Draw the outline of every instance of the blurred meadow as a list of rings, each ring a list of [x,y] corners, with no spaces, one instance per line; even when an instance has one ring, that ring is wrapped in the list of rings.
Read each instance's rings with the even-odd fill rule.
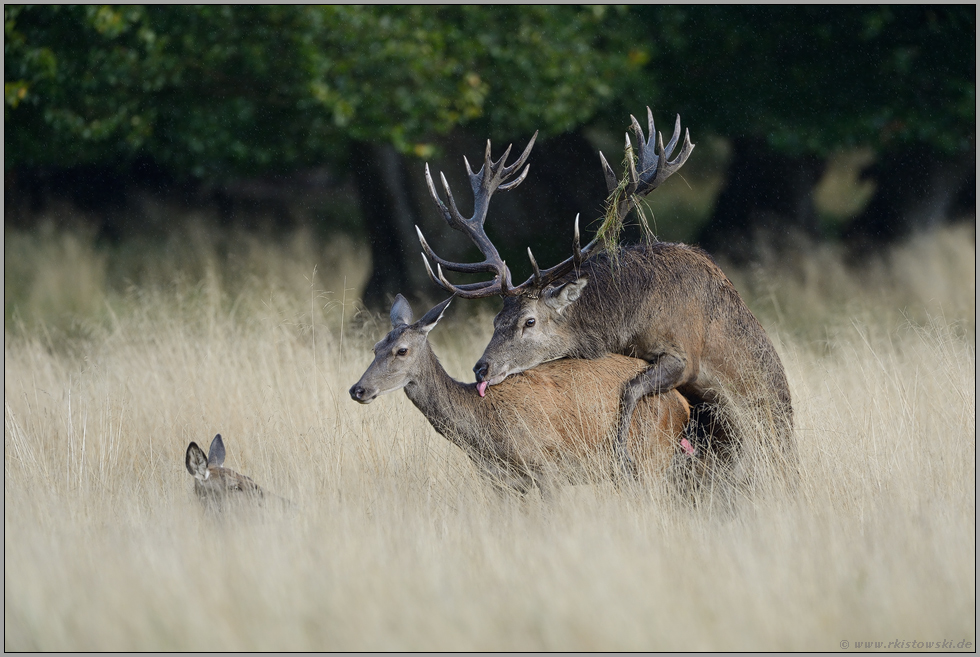
[[[976,307],[975,6],[613,6],[5,5],[4,434],[4,648],[8,651],[545,651],[832,651],[869,642],[976,643]],[[472,206],[461,157],[476,165],[489,137],[495,158],[538,137],[523,186],[494,198],[486,231],[520,280],[531,272],[526,247],[548,266],[567,257],[576,213],[587,238],[604,212],[607,189],[596,152],[625,165],[623,131],[649,106],[667,140],[677,113],[697,146],[688,163],[645,200],[645,215],[658,238],[700,245],[716,259],[770,336],[786,369],[793,401],[802,480],[791,493],[767,481],[716,506],[711,489],[694,504],[653,486],[620,489],[611,481],[564,487],[554,501],[498,493],[459,449],[435,432],[400,390],[362,407],[347,394],[372,360],[372,345],[389,331],[388,309],[395,292],[409,296],[417,317],[444,298],[421,266],[416,226],[447,260],[476,262],[476,249],[446,224],[427,196],[423,167],[444,171],[464,213]],[[292,503],[208,511],[200,503],[183,459],[190,441],[206,448],[221,433],[229,467]],[[501,301],[455,301],[430,338],[449,374],[469,383]],[[634,224],[622,240],[641,238]]]

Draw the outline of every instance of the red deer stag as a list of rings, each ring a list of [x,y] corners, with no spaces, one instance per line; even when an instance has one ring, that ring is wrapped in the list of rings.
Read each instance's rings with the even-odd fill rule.
[[[475,384],[460,383],[445,372],[428,343],[428,333],[435,327],[452,298],[438,304],[414,324],[409,303],[399,294],[391,309],[392,330],[374,346],[375,360],[349,392],[353,400],[367,405],[379,396],[404,388],[407,396],[438,432],[462,449],[495,485],[525,494],[536,485],[544,498],[552,497],[555,487],[564,480],[581,481],[612,473],[612,445],[608,438],[618,418],[618,389],[646,366],[642,361],[612,354],[593,361],[568,359],[546,364],[509,379],[482,395]],[[630,431],[627,449],[636,456],[644,477],[664,476],[675,457],[685,460],[694,449],[682,435],[689,418],[689,405],[678,392],[674,391],[640,402]]]
[[[797,471],[790,392],[783,366],[767,334],[724,273],[703,250],[686,244],[658,242],[619,247],[613,255],[597,247],[597,239],[581,249],[576,217],[572,257],[542,272],[528,249],[534,275],[520,285],[513,285],[510,271],[486,235],[484,227],[489,200],[495,189],[512,189],[526,177],[529,167],[512,179],[529,155],[534,139],[514,165],[506,166],[510,147],[496,163],[491,160],[489,141],[483,167],[475,174],[465,162],[476,202],[472,218],[461,216],[445,178],[441,176],[450,207],[443,202],[426,167],[426,178],[431,195],[448,224],[468,235],[486,258],[474,264],[448,262],[435,254],[418,230],[427,270],[433,282],[464,299],[503,295],[503,309],[495,316],[493,337],[474,369],[479,386],[498,385],[509,376],[563,357],[595,359],[613,352],[643,359],[649,365],[622,387],[615,451],[625,475],[635,471],[626,451],[626,429],[639,399],[678,390],[691,402],[700,437],[710,441],[712,450],[729,462],[741,481],[751,472],[750,451],[793,479]],[[628,132],[626,138],[628,171],[622,184],[600,152],[608,189],[607,208],[621,224],[632,209],[685,163],[694,147],[686,130],[677,158],[669,160],[680,140],[680,116],[676,120],[674,133],[666,148],[648,107],[648,139],[634,116],[631,129],[640,143],[636,161]],[[487,272],[494,276],[488,281],[459,285],[450,284],[442,269],[466,273]],[[436,262],[434,274],[428,258]]]

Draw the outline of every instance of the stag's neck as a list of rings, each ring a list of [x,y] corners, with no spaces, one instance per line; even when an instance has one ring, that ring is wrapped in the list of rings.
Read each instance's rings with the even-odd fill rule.
[[[483,426],[479,405],[482,400],[478,395],[473,384],[465,384],[454,379],[445,370],[429,346],[426,344],[426,353],[420,356],[420,365],[412,382],[405,387],[406,395],[438,432],[456,444],[465,446],[477,439],[470,435],[475,427]]]

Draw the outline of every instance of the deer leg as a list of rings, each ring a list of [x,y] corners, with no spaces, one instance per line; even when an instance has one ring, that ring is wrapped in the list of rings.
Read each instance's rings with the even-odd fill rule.
[[[661,354],[650,366],[627,383],[623,389],[620,402],[620,413],[614,447],[621,473],[627,477],[636,479],[637,475],[636,464],[629,455],[628,440],[633,414],[638,401],[646,395],[666,392],[673,389],[681,382],[686,365],[680,358],[671,354]]]

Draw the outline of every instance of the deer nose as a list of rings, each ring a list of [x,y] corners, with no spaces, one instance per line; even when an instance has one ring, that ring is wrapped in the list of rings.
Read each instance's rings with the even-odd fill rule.
[[[356,384],[350,388],[349,393],[352,399],[356,401],[362,401],[364,397],[366,390],[361,386]]]
[[[487,361],[480,361],[474,366],[473,370],[476,376],[477,383],[483,382],[487,374],[489,367]]]

